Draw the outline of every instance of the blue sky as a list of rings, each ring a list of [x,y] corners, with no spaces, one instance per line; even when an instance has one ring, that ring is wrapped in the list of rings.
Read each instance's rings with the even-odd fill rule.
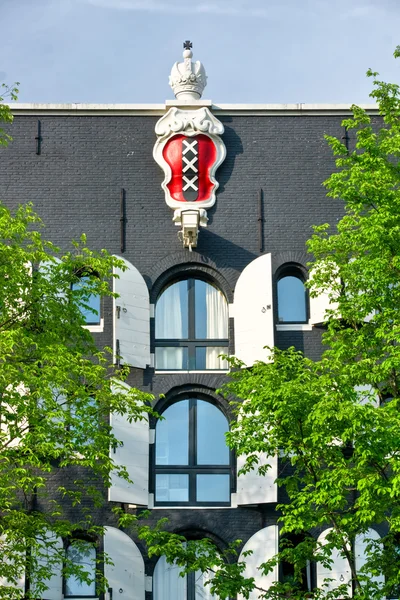
[[[194,58],[202,61],[207,71],[208,84],[203,96],[215,103],[358,103],[369,102],[370,81],[364,77],[368,66],[378,71],[385,80],[400,83],[400,61],[392,58],[394,47],[400,43],[400,4],[399,0],[145,0],[0,0],[0,81],[21,83],[20,102],[161,103],[174,97],[167,83],[171,65],[182,57],[182,42],[189,38],[193,43]]]

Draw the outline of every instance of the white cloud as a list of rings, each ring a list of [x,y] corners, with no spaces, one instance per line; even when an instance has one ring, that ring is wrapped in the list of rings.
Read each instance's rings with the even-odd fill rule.
[[[257,7],[257,3],[253,3],[253,6],[246,6],[247,3],[222,0],[218,0],[209,3],[205,2],[200,2],[196,4],[189,4],[181,0],[171,0],[164,2],[161,0],[83,0],[90,4],[99,7],[123,10],[177,14],[197,13],[198,14],[215,14],[240,17],[268,17],[269,13],[267,9],[261,7]]]

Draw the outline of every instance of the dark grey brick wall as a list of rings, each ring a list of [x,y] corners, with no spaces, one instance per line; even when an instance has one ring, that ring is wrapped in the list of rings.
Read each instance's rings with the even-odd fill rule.
[[[261,117],[251,116],[221,117],[226,129],[224,137],[228,156],[216,175],[220,185],[216,204],[209,212],[209,227],[200,231],[198,250],[190,254],[182,249],[172,217],[172,211],[166,205],[161,187],[163,174],[152,158],[156,117],[77,116],[41,116],[43,142],[41,155],[36,155],[37,118],[33,116],[17,116],[10,130],[14,140],[8,149],[0,149],[0,197],[10,208],[31,201],[46,225],[44,235],[64,249],[68,249],[70,240],[86,233],[89,246],[96,249],[106,248],[112,253],[120,254],[120,188],[126,189],[126,250],[123,256],[135,265],[144,276],[154,297],[166,270],[189,263],[217,270],[230,301],[237,278],[245,266],[259,255],[258,222],[258,192],[262,189],[264,217],[262,242],[264,251],[272,253],[274,269],[289,260],[306,263],[305,243],[312,231],[312,225],[327,222],[335,225],[342,212],[341,202],[326,198],[322,183],[334,169],[334,162],[323,134],[342,136],[341,118],[336,116]],[[258,508],[182,510],[155,510],[152,519],[168,515],[171,530],[209,535],[222,546],[239,537],[244,542],[262,527],[277,520],[273,505]],[[150,368],[144,372],[133,370],[128,382],[157,394],[188,389],[216,389],[225,380],[223,376],[209,374],[191,375],[184,374],[155,376]],[[315,360],[321,353],[320,330],[309,332],[277,332],[276,343],[282,348],[294,345]],[[112,343],[111,301],[103,307],[105,330],[103,334],[95,334],[101,345]],[[97,515],[100,522],[114,524],[114,518],[106,507]],[[148,572],[155,566],[151,562]]]

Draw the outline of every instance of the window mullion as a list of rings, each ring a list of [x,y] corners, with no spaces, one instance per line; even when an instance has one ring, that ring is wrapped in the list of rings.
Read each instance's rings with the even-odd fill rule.
[[[196,430],[197,422],[197,400],[192,397],[189,401],[189,466],[192,467],[196,466],[197,462],[197,434]],[[192,469],[189,473],[189,499],[191,504],[196,503],[196,472]]]
[[[187,574],[187,600],[196,600],[195,596],[195,572],[191,572]]]
[[[192,279],[188,279],[188,336],[189,340],[195,340],[195,280],[191,278]]]

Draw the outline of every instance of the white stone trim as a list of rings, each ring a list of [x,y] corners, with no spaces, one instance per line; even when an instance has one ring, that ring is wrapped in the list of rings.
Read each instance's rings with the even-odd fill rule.
[[[152,576],[146,575],[145,576],[145,591],[148,592],[152,592],[153,588],[152,582],[153,584],[153,580]]]
[[[9,103],[13,115],[45,115],[52,114],[56,116],[69,115],[87,116],[91,115],[98,116],[162,116],[172,106],[186,108],[198,108],[206,106],[211,108],[212,112],[219,115],[231,115],[242,116],[246,115],[265,116],[300,116],[309,115],[314,116],[351,115],[351,104],[312,104],[302,103],[280,104],[212,104],[211,101],[202,100],[198,103],[181,103],[171,100],[164,104],[91,104],[75,103],[63,104],[47,103]],[[377,115],[379,111],[376,104],[359,104],[359,106],[370,114]]]
[[[151,302],[150,307],[150,318],[154,318],[155,316],[155,304],[152,304]]]
[[[181,510],[212,510],[216,509],[219,510],[237,508],[237,505],[233,506],[232,505],[226,506],[193,506],[195,505],[189,506],[173,506],[165,505],[163,506],[154,506],[150,508],[153,510],[168,510],[172,509]]]
[[[104,320],[102,317],[100,320],[100,324],[96,325],[87,325],[81,326],[85,329],[86,329],[91,332],[103,332],[104,330]]]
[[[295,323],[291,324],[277,324],[276,326],[276,330],[279,331],[311,331],[313,328],[313,326],[309,324],[305,323],[306,324],[298,324]]]

